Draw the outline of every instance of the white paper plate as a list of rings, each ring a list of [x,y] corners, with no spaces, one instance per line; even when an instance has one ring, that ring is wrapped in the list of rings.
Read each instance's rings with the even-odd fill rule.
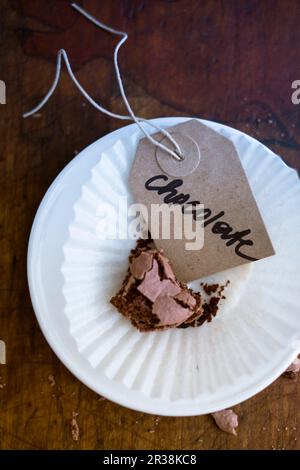
[[[239,403],[257,393],[273,381],[284,371],[300,350],[300,307],[299,300],[300,262],[300,187],[297,173],[285,165],[281,159],[260,143],[239,131],[213,122],[202,121],[234,141],[276,251],[275,256],[210,277],[214,281],[232,280],[219,314],[213,321],[198,328],[176,329],[154,333],[140,333],[110,305],[109,300],[120,286],[127,269],[129,251],[134,244],[132,240],[100,241],[96,234],[97,219],[96,208],[100,201],[115,202],[117,194],[129,195],[127,181],[136,146],[141,135],[134,124],[120,129],[99,140],[80,153],[58,176],[44,197],[35,219],[30,238],[28,256],[28,274],[31,297],[36,315],[49,344],[64,363],[82,382],[103,396],[127,407],[151,413],[174,416],[194,415],[208,413]],[[182,122],[187,118],[166,118],[153,120],[164,128]]]

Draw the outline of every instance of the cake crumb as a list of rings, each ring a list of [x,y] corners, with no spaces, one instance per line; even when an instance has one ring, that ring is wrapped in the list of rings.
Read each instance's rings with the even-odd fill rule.
[[[71,425],[71,429],[72,439],[77,442],[80,438],[80,431],[78,423],[76,419],[79,413],[73,411],[72,414]]]
[[[216,292],[218,290],[219,286],[219,284],[208,284],[206,283],[202,285],[202,286],[204,290],[207,295],[211,295],[211,294]]]
[[[213,417],[217,425],[222,431],[226,432],[235,436],[237,436],[236,428],[238,427],[238,416],[233,410],[229,409],[230,410],[223,410],[213,413],[212,414],[212,418]]]
[[[218,283],[210,284],[202,282],[200,284],[206,294],[210,297],[208,300],[204,301],[202,307],[203,307],[204,315],[199,320],[198,324],[202,324],[205,321],[211,322],[218,312],[219,308],[219,304],[220,300],[226,299],[226,297],[223,293],[225,288],[230,284],[230,280],[226,280],[225,284],[216,284]]]
[[[212,321],[212,318],[215,317],[218,311],[218,305],[220,301],[220,297],[219,297],[214,296],[210,298],[210,300],[203,305],[204,315],[208,322]]]
[[[56,383],[55,379],[53,375],[49,375],[48,377],[48,381],[49,381],[51,387],[53,387],[57,384]]]
[[[291,379],[294,380],[296,379],[298,374],[300,370],[300,360],[298,356],[295,359],[286,370],[282,375]]]

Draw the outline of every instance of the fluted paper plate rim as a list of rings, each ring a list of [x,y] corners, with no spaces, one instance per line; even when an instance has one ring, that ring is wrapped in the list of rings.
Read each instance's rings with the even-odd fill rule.
[[[138,411],[169,416],[190,416],[209,413],[240,403],[259,392],[275,380],[289,365],[299,351],[299,337],[295,335],[295,344],[287,346],[280,363],[275,365],[270,362],[270,370],[264,374],[264,377],[254,377],[253,383],[244,390],[241,382],[241,388],[237,394],[230,395],[209,404],[199,402],[195,400],[182,400],[176,401],[176,410],[168,400],[143,397],[140,392],[126,389],[123,385],[111,381],[107,378],[101,377],[100,383],[96,381],[95,372],[87,361],[78,351],[75,343],[68,330],[54,321],[49,314],[52,304],[56,300],[51,298],[48,287],[43,286],[41,275],[41,267],[43,242],[46,230],[57,200],[65,188],[65,181],[81,166],[88,171],[87,166],[94,162],[89,161],[87,155],[99,147],[106,148],[117,139],[137,131],[136,125],[132,124],[115,131],[101,138],[86,148],[69,163],[56,178],[46,193],[40,205],[34,220],[29,240],[27,266],[29,289],[35,313],[40,326],[49,344],[59,358],[74,375],[86,385],[97,393],[119,404]],[[201,121],[217,129],[225,128],[231,132],[240,134],[254,142],[258,142],[244,133],[225,125],[203,120]],[[162,125],[173,125],[192,118],[186,118],[157,118],[152,121]],[[262,146],[274,156],[276,155],[266,147]],[[282,161],[287,168],[291,169]]]

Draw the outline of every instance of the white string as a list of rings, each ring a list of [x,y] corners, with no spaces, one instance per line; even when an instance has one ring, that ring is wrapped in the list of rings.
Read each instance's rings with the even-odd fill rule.
[[[126,96],[118,64],[118,54],[120,47],[124,44],[128,37],[127,33],[116,30],[102,23],[88,13],[75,3],[74,2],[71,6],[97,26],[111,33],[121,36],[123,36],[115,48],[114,53],[114,65],[120,91],[122,98],[130,116],[117,114],[110,111],[100,105],[96,102],[92,98],[81,85],[73,73],[66,51],[62,49],[58,52],[55,78],[48,92],[38,105],[30,111],[23,114],[23,118],[26,118],[38,112],[48,101],[54,92],[59,82],[61,72],[62,58],[65,62],[67,70],[72,80],[83,95],[97,110],[111,117],[123,120],[133,120],[151,143],[165,151],[178,161],[183,159],[181,149],[169,132],[157,125],[145,119],[135,116]],[[148,124],[166,136],[174,146],[176,150],[172,150],[153,138],[143,126],[141,123]]]

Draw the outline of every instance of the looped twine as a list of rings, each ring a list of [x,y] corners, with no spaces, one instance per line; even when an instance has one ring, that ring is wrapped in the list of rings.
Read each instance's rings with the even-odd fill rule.
[[[53,94],[59,82],[61,72],[62,60],[64,60],[67,70],[71,79],[82,94],[91,105],[101,112],[111,117],[123,120],[129,120],[134,121],[145,136],[153,145],[162,149],[178,161],[182,161],[184,157],[180,148],[176,141],[171,134],[159,126],[148,120],[135,115],[130,105],[125,92],[118,61],[118,54],[121,47],[126,41],[128,37],[127,33],[117,30],[106,25],[95,18],[76,3],[72,3],[71,6],[86,18],[98,27],[108,32],[122,37],[114,49],[114,66],[121,95],[129,115],[123,115],[114,113],[103,107],[94,100],[85,90],[75,76],[73,72],[65,49],[59,50],[57,57],[55,78],[48,92],[38,105],[31,110],[23,114],[24,119],[38,112],[48,101]],[[160,132],[170,141],[174,148],[173,150],[153,138],[145,128],[144,124],[148,125]]]

